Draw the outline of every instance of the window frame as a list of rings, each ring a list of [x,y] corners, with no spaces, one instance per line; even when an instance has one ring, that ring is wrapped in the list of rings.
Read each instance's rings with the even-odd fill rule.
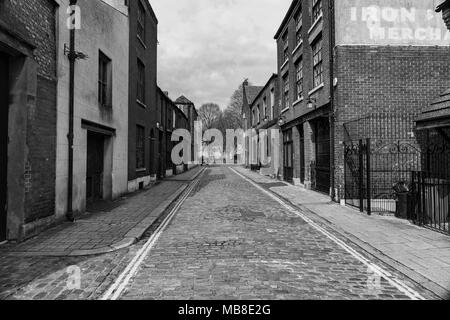
[[[289,59],[289,39],[288,30],[286,30],[282,37],[283,45],[283,64],[287,62]]]
[[[313,84],[314,88],[316,88],[323,84],[323,40],[322,36],[318,37],[311,46],[312,47],[313,65]]]
[[[271,113],[271,119],[273,120],[275,116],[275,88],[272,88],[270,94]]]
[[[296,46],[300,45],[303,39],[302,35],[303,17],[302,7],[301,6],[295,16],[296,34]]]
[[[98,82],[98,102],[101,107],[110,108],[112,107],[112,60],[105,54],[99,49]]]
[[[146,89],[145,91],[146,83],[146,67],[144,63],[138,57],[137,62],[137,86],[136,97],[137,101],[141,104],[146,105]]]
[[[289,79],[290,75],[288,72],[283,78],[283,99],[284,107],[285,109],[290,107],[290,98],[289,94],[290,88],[290,83]]]
[[[302,97],[303,99],[304,89],[304,79],[303,68],[304,70],[303,59],[301,58],[296,62],[295,66],[296,74],[296,97],[299,101]]]
[[[312,5],[312,12],[313,24],[320,18],[323,13],[323,7],[322,0],[313,0]]]
[[[145,131],[145,127],[140,125],[136,125],[136,148],[135,146],[136,154],[136,169],[137,171],[146,170],[146,168],[145,163],[146,165],[145,156],[145,138],[146,136]]]
[[[137,23],[137,36],[145,45],[146,29],[146,10],[144,6],[140,0],[138,0],[138,4]]]

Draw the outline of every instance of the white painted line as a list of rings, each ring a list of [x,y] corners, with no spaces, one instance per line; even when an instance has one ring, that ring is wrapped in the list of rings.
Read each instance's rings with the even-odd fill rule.
[[[199,183],[200,179],[194,182],[190,185],[185,193],[177,202],[175,206],[147,242],[138,252],[122,273],[108,290],[102,297],[101,300],[115,300],[119,299],[121,295],[128,285],[130,281],[136,274],[141,264],[156,244],[161,236],[175,216],[179,209],[194,189]]]
[[[233,172],[251,184],[258,189],[272,198],[290,212],[298,216],[315,229],[324,235],[350,254],[356,259],[372,270],[377,275],[385,279],[391,285],[413,300],[425,300],[425,298],[416,291],[411,288],[382,268],[365,258],[365,257],[349,246],[344,242],[321,227],[309,218],[300,212],[292,206],[288,205],[285,201],[260,186],[253,181],[232,168],[230,168]]]

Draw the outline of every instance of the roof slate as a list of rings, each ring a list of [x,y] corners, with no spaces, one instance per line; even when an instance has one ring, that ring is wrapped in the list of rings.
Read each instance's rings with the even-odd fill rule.
[[[432,103],[423,111],[418,120],[418,122],[427,121],[450,117],[450,88],[443,92],[439,98]]]

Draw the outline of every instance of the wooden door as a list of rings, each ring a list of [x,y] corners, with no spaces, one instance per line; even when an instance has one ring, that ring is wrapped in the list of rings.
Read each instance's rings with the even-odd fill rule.
[[[88,203],[103,199],[103,183],[104,161],[104,137],[100,134],[88,132],[87,145],[87,160],[86,197]]]
[[[330,132],[330,124],[328,118],[322,118],[315,123],[315,137],[316,141],[315,146],[315,153],[316,159],[314,168],[315,172],[315,181],[313,181],[313,188],[317,191],[329,194],[331,185],[331,155]]]

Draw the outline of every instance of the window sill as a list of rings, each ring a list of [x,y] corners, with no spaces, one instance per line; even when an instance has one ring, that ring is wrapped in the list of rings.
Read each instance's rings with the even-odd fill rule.
[[[312,34],[311,33],[323,18],[323,12],[314,22],[311,27],[308,31],[308,35]]]
[[[137,38],[141,44],[146,50],[147,48],[147,47],[145,43],[138,34],[137,37]]]
[[[304,97],[303,96],[297,100],[293,103],[293,106],[295,106],[302,102],[303,100],[304,102]]]
[[[292,54],[293,55],[296,53],[303,44],[303,39],[296,47],[293,51]]]
[[[322,83],[322,84],[316,87],[310,91],[309,90],[309,95],[311,95],[315,93],[323,88],[324,88],[324,83]]]
[[[137,104],[146,109],[147,107],[147,105],[139,100],[138,98],[137,101],[136,99]]]
[[[281,114],[285,113],[290,110],[290,107],[286,107],[285,109],[281,110]]]
[[[289,59],[287,59],[283,64],[280,69],[282,69],[280,70],[284,69],[285,66],[289,63]]]
[[[135,172],[140,173],[145,172],[148,170],[145,168],[140,168],[135,170],[137,171]]]

